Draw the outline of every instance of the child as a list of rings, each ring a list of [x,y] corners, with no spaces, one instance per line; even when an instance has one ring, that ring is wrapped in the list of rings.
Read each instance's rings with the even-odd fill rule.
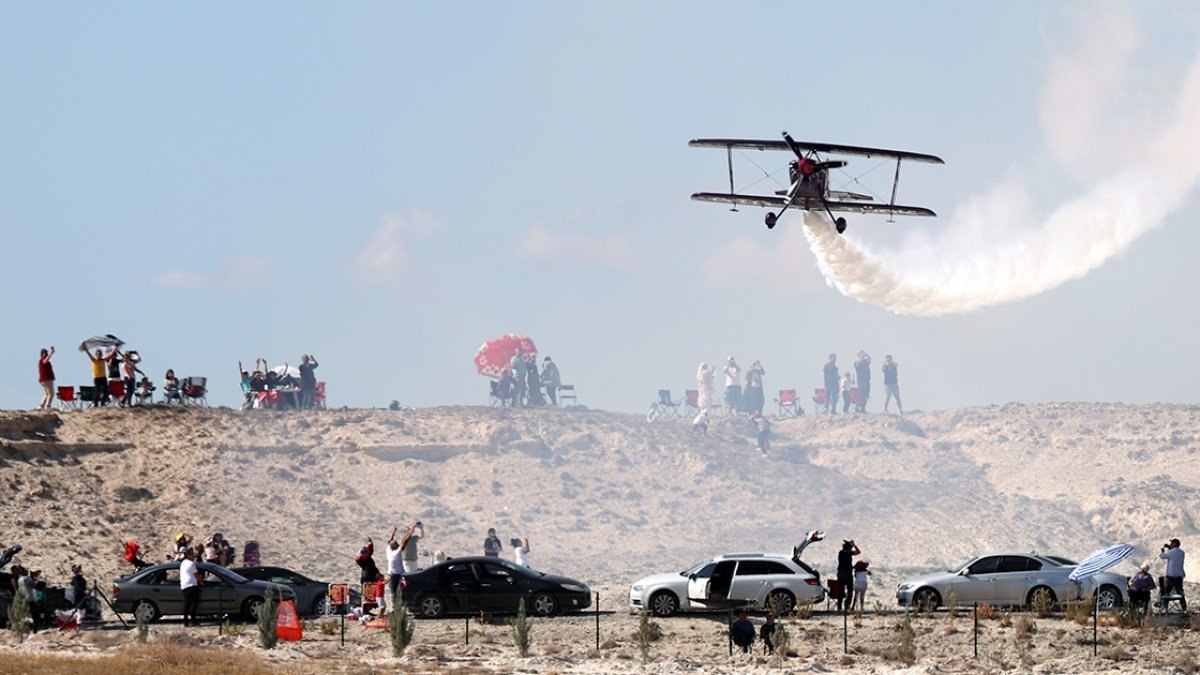
[[[868,577],[872,574],[869,570],[869,561],[861,560],[854,564],[854,575],[853,594],[851,602],[851,611],[853,611],[856,603],[859,611],[864,611],[865,595],[868,585]]]
[[[768,420],[757,411],[751,414],[751,419],[754,423],[757,430],[757,435],[758,447],[763,454],[768,455],[770,448],[769,436],[770,432],[770,424]]]
[[[843,402],[843,414],[846,414],[850,408],[851,390],[854,384],[851,373],[848,370],[843,376],[841,383],[840,389]]]
[[[526,567],[530,567],[529,558],[530,549],[528,539],[512,538],[510,544],[514,550],[515,564]]]
[[[707,435],[708,423],[708,418],[706,410],[702,410],[693,420],[692,425],[692,430],[703,435]]]

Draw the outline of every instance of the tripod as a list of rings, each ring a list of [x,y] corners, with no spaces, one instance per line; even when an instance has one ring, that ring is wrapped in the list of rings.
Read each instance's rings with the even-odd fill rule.
[[[91,588],[88,592],[87,597],[93,600],[98,607],[99,603],[96,599],[98,597],[104,601],[117,617],[125,628],[129,628],[129,625],[118,611],[110,600],[99,587],[97,582],[94,581]]]

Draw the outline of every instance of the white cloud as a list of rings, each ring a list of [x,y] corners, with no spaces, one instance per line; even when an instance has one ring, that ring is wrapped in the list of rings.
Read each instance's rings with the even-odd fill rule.
[[[518,235],[513,244],[514,254],[524,259],[564,265],[586,264],[613,267],[627,267],[633,264],[636,258],[634,247],[623,235],[596,236],[552,230],[539,225]]]
[[[162,272],[153,278],[151,282],[154,287],[182,290],[203,290],[214,289],[224,291],[236,291],[253,287],[269,280],[274,264],[274,259],[270,256],[240,256],[225,261],[216,272],[208,273],[197,272],[176,268]]]
[[[362,283],[382,283],[394,280],[407,268],[409,261],[408,243],[412,238],[426,235],[438,229],[439,222],[429,214],[421,212],[411,212],[403,216],[391,214],[385,216],[382,222],[372,235],[367,245],[354,259],[354,273]]]

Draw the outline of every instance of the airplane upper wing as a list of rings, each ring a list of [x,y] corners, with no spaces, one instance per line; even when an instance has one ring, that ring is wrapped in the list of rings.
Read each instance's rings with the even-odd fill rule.
[[[904,151],[824,143],[797,141],[796,144],[799,148],[824,153],[853,155],[868,157],[892,157],[904,160],[938,164],[945,164],[942,159],[934,155]],[[786,142],[773,140],[731,139],[695,139],[688,142],[690,147],[730,148],[765,150],[791,151]]]
[[[935,212],[930,209],[922,207],[876,203],[845,202],[833,201],[824,202],[813,198],[803,198],[794,200],[792,207],[803,210],[822,211],[827,207],[832,212],[877,213],[895,215],[922,216],[936,216]],[[782,208],[787,201],[784,197],[701,192],[691,195],[692,200],[719,203],[749,205],[770,208]]]

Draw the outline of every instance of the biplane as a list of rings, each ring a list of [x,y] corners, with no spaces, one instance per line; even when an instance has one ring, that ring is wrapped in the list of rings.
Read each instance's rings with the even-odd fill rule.
[[[912,152],[825,143],[797,142],[785,130],[782,141],[730,139],[696,139],[689,142],[690,147],[724,148],[727,152],[730,183],[730,193],[698,192],[691,196],[692,200],[732,204],[735,211],[738,204],[757,206],[772,209],[764,216],[767,229],[773,228],[782,214],[790,208],[808,211],[818,210],[827,212],[840,234],[846,230],[846,218],[832,216],[836,212],[875,213],[910,216],[936,216],[935,212],[925,207],[896,204],[901,162],[905,161],[944,164],[942,159],[933,155]],[[755,195],[738,193],[734,185],[733,153],[734,149],[790,151],[796,156],[789,164],[789,186],[785,189],[777,190],[774,195]],[[829,170],[845,167],[848,162],[840,159],[828,159],[823,155],[845,155],[867,157],[895,158],[896,164],[890,201],[886,204],[875,200],[872,195],[832,189],[829,184]]]

